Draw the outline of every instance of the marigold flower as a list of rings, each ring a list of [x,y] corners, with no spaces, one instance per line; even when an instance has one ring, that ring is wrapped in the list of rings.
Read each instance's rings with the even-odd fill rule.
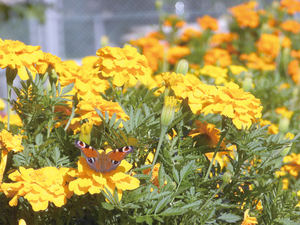
[[[71,123],[71,129],[73,129],[74,133],[76,133],[80,130],[80,126],[79,122],[82,120],[88,119],[89,121],[93,122],[94,125],[100,125],[102,122],[101,118],[100,118],[95,110],[95,108],[99,109],[105,116],[105,110],[109,115],[110,118],[115,112],[117,119],[129,120],[129,116],[125,113],[119,104],[119,103],[115,102],[111,102],[107,101],[100,96],[95,96],[94,98],[86,99],[87,100],[82,100],[77,104],[77,108],[75,112],[79,117],[74,118]]]
[[[20,219],[18,225],[26,225],[26,221],[24,219]]]
[[[238,39],[239,37],[240,36],[236,33],[217,33],[219,34],[215,34],[211,37],[210,44],[215,47],[219,46],[224,43],[228,43],[227,44],[232,42],[233,41]]]
[[[202,29],[207,30],[205,29],[210,29],[214,31],[218,30],[218,23],[217,19],[214,18],[208,15],[204,15],[201,19],[200,17],[196,19],[196,20],[201,27]]]
[[[59,81],[63,87],[68,85],[74,82],[74,87],[70,93],[75,95],[77,93],[78,99],[85,99],[94,98],[95,96],[99,96],[99,92],[103,92],[110,87],[108,81],[99,79],[99,77],[91,73],[93,67],[88,67],[85,62],[84,66],[79,66],[75,61],[69,60],[61,62],[63,69],[59,73]]]
[[[275,70],[276,67],[275,62],[274,60],[266,57],[260,57],[255,53],[251,53],[248,55],[243,53],[243,54],[240,55],[240,59],[242,60],[249,61],[245,64],[248,68],[257,69],[264,71],[270,71]]]
[[[282,173],[283,172],[286,172],[293,176],[293,177],[297,178],[299,174],[300,168],[300,154],[291,153],[291,155],[288,155],[283,158],[283,163],[289,163],[285,165],[281,168]]]
[[[4,40],[0,39],[0,67],[3,69],[7,67],[9,67],[12,69],[17,69],[19,77],[23,80],[27,80],[29,77],[25,68],[27,68],[31,73],[34,79],[37,72],[35,65],[39,60],[43,58],[43,52],[38,50],[42,47],[38,46],[34,46],[26,45],[23,43],[19,41],[8,40]]]
[[[127,162],[128,161],[123,160],[119,166],[114,170],[105,173],[101,173],[91,169],[87,162],[85,158],[80,157],[78,164],[78,169],[71,170],[68,174],[73,177],[78,178],[69,183],[69,189],[78,195],[82,195],[88,192],[91,194],[100,193],[102,189],[105,193],[107,188],[113,195],[115,187],[117,190],[119,201],[122,197],[122,191],[127,190],[131,190],[135,189],[139,187],[140,182],[137,178],[130,176],[124,173],[131,169],[132,165]],[[106,152],[112,151],[112,149],[106,149]]]
[[[220,85],[228,82],[228,78],[227,74],[228,70],[227,68],[223,68],[216,66],[210,65],[206,65],[201,69],[199,70],[200,74],[205,75],[206,75],[215,79],[215,84]]]
[[[191,53],[189,48],[185,46],[173,46],[175,47],[170,47],[167,52],[167,58],[169,63],[171,64],[175,64],[177,61],[185,56],[189,55]]]
[[[94,68],[92,72],[94,75],[98,75],[99,79],[107,79],[113,76],[113,84],[117,86],[122,86],[127,83],[131,85],[135,85],[139,79],[143,84],[146,84],[150,78],[150,69],[148,65],[148,61],[145,56],[139,54],[136,48],[127,45],[123,48],[113,47],[108,47],[100,48],[96,53],[99,58],[94,64]]]
[[[19,127],[22,127],[23,125],[22,121],[18,114],[14,113],[15,114],[11,114],[10,117],[10,125],[15,125]],[[5,123],[5,127],[7,127],[7,115],[6,115],[3,117],[0,116],[0,121],[3,121],[1,122]]]
[[[243,72],[247,72],[248,70],[248,69],[242,66],[234,65],[230,65],[229,68],[232,73],[232,74],[237,75],[241,74]]]
[[[53,55],[50,53],[44,53],[43,51],[43,57],[39,59],[39,60],[36,64],[36,68],[38,73],[41,74],[45,74],[49,66],[51,66],[54,68],[57,73],[59,73],[63,70],[63,66],[61,64],[61,58],[57,57],[58,56]]]
[[[258,223],[256,218],[254,217],[250,217],[249,214],[249,209],[247,209],[244,214],[244,219],[241,225],[253,225]]]
[[[279,8],[284,9],[286,9],[288,14],[293,14],[297,12],[300,12],[300,2],[297,0],[281,0],[280,3],[281,7]]]
[[[15,152],[19,152],[23,150],[24,148],[21,144],[22,140],[22,136],[20,135],[13,135],[9,132],[7,130],[3,129],[0,133],[0,149],[2,149],[1,153],[0,172],[0,184],[1,184],[3,177],[4,172],[6,167],[7,161],[8,152],[12,151]]]
[[[257,12],[253,10],[256,6],[258,4],[247,3],[249,4],[246,3],[242,4],[229,8],[230,13],[235,17],[240,27],[242,28],[246,27],[255,28],[259,25],[259,16]]]
[[[79,138],[79,140],[85,142],[86,144],[90,144],[91,136],[91,132],[93,125],[93,123],[90,119],[89,121],[82,124],[81,126],[81,130]]]
[[[208,50],[204,56],[204,64],[207,65],[214,65],[222,67],[226,67],[232,64],[231,56],[230,55],[227,50],[222,49],[218,48],[215,48]]]
[[[259,120],[260,122],[260,126],[262,127],[267,125],[271,125],[268,127],[268,132],[271,134],[277,134],[279,131],[279,129],[277,125],[271,123],[271,121],[265,120],[260,118]]]
[[[69,168],[62,168],[58,169],[54,167],[47,167],[35,170],[31,168],[27,169],[23,167],[20,167],[18,172],[18,170],[10,174],[9,177],[12,180],[17,182],[13,183],[3,183],[1,187],[4,194],[8,197],[13,197],[9,204],[11,206],[16,206],[19,197],[22,196],[29,201],[34,211],[46,210],[50,201],[58,207],[60,207],[67,203],[67,198],[71,197],[73,193],[69,191],[67,184],[73,179],[67,175]]]
[[[142,52],[143,54],[148,60],[149,67],[154,71],[158,70],[158,65],[159,61],[163,60],[164,54],[164,46],[161,44],[159,42],[156,38],[150,37],[143,37],[145,38],[141,38],[135,41],[131,41],[130,43],[135,46],[139,46],[142,48]]]
[[[280,49],[280,41],[278,36],[271,34],[262,34],[260,38],[257,42],[257,48],[260,53],[263,53],[271,57],[271,58],[275,58],[278,54]]]
[[[185,28],[182,33],[181,35],[181,39],[183,42],[187,42],[191,40],[191,39],[198,38],[201,36],[201,32],[191,27],[187,28]]]
[[[277,114],[279,114],[283,117],[285,117],[289,119],[291,119],[291,118],[294,113],[293,111],[286,110],[288,109],[284,107],[278,107],[280,108],[276,108],[276,110],[275,110]]]
[[[300,23],[296,21],[292,20],[286,20],[286,21],[280,24],[281,28],[286,31],[290,32],[294,32],[292,33],[296,34],[300,32]]]
[[[165,19],[164,24],[164,26],[167,26],[175,28],[176,26],[176,28],[180,28],[184,26],[186,23],[186,22],[176,15],[174,14],[170,14],[172,15],[167,15],[169,16]]]
[[[300,68],[299,62],[296,58],[295,60],[292,60],[288,65],[288,69],[287,73],[291,76],[292,80],[298,85],[300,82],[300,71],[299,66]]]

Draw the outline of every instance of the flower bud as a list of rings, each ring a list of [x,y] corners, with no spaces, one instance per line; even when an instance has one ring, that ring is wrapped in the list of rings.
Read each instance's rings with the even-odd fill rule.
[[[82,124],[81,127],[81,131],[80,135],[79,140],[84,142],[88,144],[90,144],[91,136],[91,131],[93,126],[93,122],[92,121],[88,121],[88,122]]]
[[[162,8],[163,2],[160,0],[156,0],[155,2],[155,6],[157,10],[160,10]]]
[[[290,122],[290,118],[282,116],[281,117],[279,121],[279,131],[282,133],[287,133],[289,126]]]
[[[17,68],[13,69],[11,67],[7,66],[6,69],[6,79],[8,84],[12,85],[14,80],[15,79],[18,72]]]
[[[172,122],[174,118],[176,105],[177,105],[177,100],[172,96],[166,96],[165,99],[161,115],[161,125],[165,127],[168,127]]]
[[[181,59],[178,63],[176,69],[176,73],[179,74],[177,73],[181,74],[186,75],[187,71],[188,73],[189,64],[187,60],[185,59]]]
[[[101,48],[108,46],[109,42],[109,40],[108,36],[104,35],[103,35],[100,40],[100,44]]]
[[[232,174],[228,171],[224,173],[223,178],[222,177],[223,182],[228,183],[230,182],[232,175]]]

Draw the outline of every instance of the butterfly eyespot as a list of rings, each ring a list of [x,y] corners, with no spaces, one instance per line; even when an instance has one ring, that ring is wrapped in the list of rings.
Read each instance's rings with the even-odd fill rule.
[[[92,164],[93,163],[95,162],[95,159],[93,158],[86,158],[87,161]]]
[[[120,162],[118,161],[112,160],[112,164],[118,164]]]

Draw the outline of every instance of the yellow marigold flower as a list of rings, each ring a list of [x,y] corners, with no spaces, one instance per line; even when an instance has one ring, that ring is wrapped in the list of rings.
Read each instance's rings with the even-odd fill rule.
[[[76,171],[75,169],[69,172],[69,175],[77,179],[74,180],[69,183],[69,189],[78,195],[82,195],[88,192],[91,194],[100,193],[101,190],[106,192],[105,188],[109,190],[113,195],[115,187],[117,190],[119,201],[122,197],[122,191],[127,190],[132,190],[138,188],[140,183],[138,179],[128,175],[124,173],[128,171],[133,167],[124,159],[119,166],[114,170],[104,173],[96,172],[95,170],[91,169],[87,162],[85,158],[80,157],[78,164],[78,168]],[[113,151],[110,149],[106,149],[106,152]]]
[[[277,114],[279,114],[283,117],[287,117],[285,118],[291,119],[291,118],[294,113],[293,111],[286,110],[288,109],[284,107],[280,107],[275,110]]]
[[[223,84],[228,82],[228,78],[227,74],[228,70],[229,69],[225,68],[224,69],[220,67],[211,65],[206,65],[201,69],[199,71],[202,75],[206,75],[215,79],[215,84],[220,85],[218,84]]]
[[[4,194],[8,197],[13,197],[9,204],[11,206],[16,206],[19,197],[22,196],[29,201],[34,211],[46,210],[50,202],[54,203],[57,207],[60,207],[67,203],[67,198],[71,197],[73,193],[68,190],[67,183],[71,181],[73,178],[67,175],[69,168],[62,168],[58,169],[55,167],[47,167],[35,170],[31,168],[27,169],[23,167],[20,167],[18,172],[18,170],[10,174],[9,177],[12,180],[17,182],[13,183],[3,183],[1,187]]]
[[[288,83],[282,83],[278,88],[279,91],[281,91],[285,89],[289,89],[290,88],[290,84]]]
[[[6,167],[7,161],[8,152],[12,151],[15,152],[19,152],[23,150],[24,148],[21,144],[22,140],[22,136],[20,135],[13,135],[9,132],[7,130],[3,129],[0,133],[0,149],[2,149],[1,153],[0,172],[0,184],[1,184],[3,177],[4,172]]]
[[[285,179],[282,179],[283,185],[283,190],[287,190],[289,185],[289,180],[287,178],[283,178]]]
[[[208,50],[204,56],[204,64],[207,65],[214,65],[222,67],[226,67],[232,64],[231,56],[230,55],[227,50],[222,49],[218,48],[215,48]]]
[[[208,15],[204,15],[201,19],[200,17],[196,19],[196,20],[201,27],[202,29],[207,30],[205,29],[210,29],[215,31],[218,30],[218,23],[217,19],[214,18]]]
[[[259,25],[259,16],[257,12],[253,10],[256,6],[256,4],[251,4],[243,3],[245,4],[238,5],[231,8],[229,8],[230,13],[235,17],[240,27],[242,28],[246,27],[255,28]]]
[[[77,93],[79,99],[85,99],[94,98],[95,96],[99,96],[99,92],[103,92],[110,87],[108,81],[99,79],[99,77],[94,75],[91,72],[93,67],[89,67],[85,66],[85,67],[78,66],[76,62],[69,60],[70,61],[65,61],[61,62],[63,69],[59,74],[59,80],[62,86],[66,86],[72,83],[74,83],[74,87],[70,94],[74,94],[75,95]]]
[[[292,80],[298,85],[300,82],[300,71],[299,66],[300,68],[299,62],[296,58],[295,60],[292,60],[288,65],[288,69],[287,73],[291,76]]]
[[[21,225],[26,225],[26,221],[24,219],[20,219],[18,224]]]
[[[299,174],[300,168],[300,154],[291,153],[291,155],[284,156],[283,163],[289,163],[281,168],[281,171],[285,171],[292,175],[293,177],[297,178]]]
[[[86,69],[90,69],[93,68],[93,64],[97,61],[98,57],[96,56],[88,56],[84,57],[81,61],[82,63],[82,67]]]
[[[8,40],[4,40],[0,39],[0,67],[3,69],[7,67],[9,67],[12,69],[17,69],[19,77],[23,80],[27,80],[29,77],[25,68],[27,68],[31,73],[34,79],[37,72],[35,65],[39,60],[43,58],[43,52],[38,50],[42,47],[38,46],[34,46],[26,45],[23,43],[19,41]]]
[[[243,53],[243,54],[240,55],[240,60],[245,61],[249,61],[245,64],[248,68],[257,69],[264,71],[270,71],[275,70],[276,67],[275,62],[274,60],[266,57],[260,57],[255,53],[251,53],[248,55]]]
[[[281,0],[280,3],[281,7],[279,8],[284,9],[286,9],[288,14],[293,14],[297,12],[300,12],[300,2],[297,0]]]
[[[218,86],[218,91],[211,92],[209,98],[203,102],[204,106],[201,111],[205,115],[209,113],[218,113],[232,119],[233,124],[239,129],[243,127],[249,127],[256,118],[260,118],[261,114],[262,106],[260,106],[260,100],[255,98],[251,93],[245,92],[241,89],[239,89],[238,85],[231,82],[232,83],[225,84],[226,87]]]
[[[23,125],[22,121],[18,114],[14,114],[16,113],[10,115],[10,123],[11,125],[15,125],[20,127],[24,126]],[[1,117],[0,115],[0,121],[3,121],[1,122],[6,123],[5,127],[6,125],[7,127],[7,115],[2,118]]]
[[[249,209],[247,209],[244,214],[244,219],[241,225],[253,225],[258,223],[256,218],[254,217],[250,217],[249,214]]]
[[[173,46],[175,47],[170,47],[167,52],[167,58],[169,63],[171,64],[175,64],[177,61],[185,56],[189,55],[191,53],[189,48],[185,46]]]
[[[248,72],[248,69],[242,66],[234,65],[230,65],[229,68],[232,73],[232,74],[237,75],[241,74],[243,72]]]
[[[61,58],[57,57],[58,56],[53,55],[50,53],[44,53],[43,51],[43,57],[39,59],[39,60],[36,64],[36,68],[38,73],[41,74],[45,74],[49,66],[51,66],[54,68],[57,73],[59,73],[63,70],[63,66],[61,64]]]
[[[198,38],[201,36],[201,32],[197,30],[192,27],[188,27],[190,28],[185,28],[182,33],[181,35],[181,39],[183,42],[187,42],[191,40],[191,39]]]
[[[297,193],[297,196],[300,197],[300,189]],[[296,207],[300,207],[300,202],[295,206]]]
[[[100,79],[107,79],[111,77],[113,78],[113,84],[117,86],[122,86],[127,83],[131,85],[135,85],[139,79],[143,84],[146,84],[150,78],[150,69],[148,65],[148,61],[145,56],[139,54],[136,48],[127,45],[123,48],[113,47],[108,47],[100,48],[96,53],[99,58],[94,64],[94,69],[92,73],[99,76]]]
[[[0,110],[2,110],[6,107],[6,103],[0,98]]]
[[[257,48],[260,53],[263,53],[271,57],[271,58],[275,58],[278,54],[280,49],[280,41],[278,36],[271,34],[262,34],[260,38],[257,42]]]
[[[131,41],[130,43],[135,46],[139,46],[142,48],[142,52],[145,57],[147,58],[149,66],[152,70],[153,71],[159,70],[158,69],[158,65],[159,61],[162,61],[164,56],[164,46],[161,44],[159,42],[156,38],[150,37],[143,37],[145,38],[141,38],[135,41]]]
[[[105,114],[105,110],[109,115],[110,118],[114,113],[116,113],[117,119],[121,119],[125,120],[125,121],[129,119],[129,117],[123,110],[119,104],[119,103],[115,102],[111,102],[107,101],[100,96],[95,96],[94,98],[86,99],[87,100],[82,100],[77,104],[77,108],[75,112],[79,117],[73,119],[71,123],[73,125],[69,128],[73,129],[74,133],[76,133],[81,130],[80,129],[80,123],[78,123],[82,120],[87,119],[92,122],[96,125],[100,125],[102,122],[101,118],[98,115],[95,110],[95,108],[99,109],[103,114],[104,116]]]
[[[277,134],[279,131],[279,129],[277,125],[271,123],[271,121],[265,120],[264,120],[260,118],[259,120],[260,122],[260,126],[262,127],[267,125],[271,125],[268,127],[268,132],[271,134]]]
[[[91,132],[93,125],[93,123],[90,119],[89,121],[82,124],[81,126],[81,130],[79,138],[79,140],[85,142],[86,144],[90,144],[91,136]]]
[[[294,32],[292,33],[296,34],[300,32],[300,23],[296,21],[292,20],[286,20],[286,21],[280,24],[280,26],[281,26],[283,30],[290,32]]]

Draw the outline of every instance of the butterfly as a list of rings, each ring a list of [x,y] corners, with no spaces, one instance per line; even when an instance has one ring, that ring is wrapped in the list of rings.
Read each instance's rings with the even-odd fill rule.
[[[77,140],[75,140],[75,146],[79,148],[85,156],[87,162],[91,168],[98,172],[104,173],[115,169],[119,166],[121,162],[128,154],[133,152],[134,148],[133,146],[127,146],[120,148],[114,150],[107,153],[104,151],[100,153],[94,148],[91,146],[81,141]]]

